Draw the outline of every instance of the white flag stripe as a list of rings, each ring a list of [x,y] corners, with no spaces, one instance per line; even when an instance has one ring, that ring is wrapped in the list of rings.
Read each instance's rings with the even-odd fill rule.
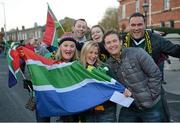
[[[43,66],[47,68],[45,69],[52,70],[58,68],[60,68],[68,66],[72,64],[73,62],[64,63],[49,65],[47,65],[38,60],[37,61],[35,60],[29,59],[31,60],[28,60],[26,61],[27,65],[33,64],[31,65],[36,64],[34,65]]]
[[[33,85],[34,90],[38,91],[42,91],[55,90],[57,92],[65,92],[72,91],[76,89],[80,88],[90,83],[99,83],[106,84],[110,84],[114,85],[116,82],[116,80],[115,79],[111,79],[111,81],[110,82],[104,81],[99,81],[95,79],[86,79],[81,82],[74,85],[68,87],[62,88],[58,89],[60,88],[56,88],[51,85],[47,85],[37,86]]]

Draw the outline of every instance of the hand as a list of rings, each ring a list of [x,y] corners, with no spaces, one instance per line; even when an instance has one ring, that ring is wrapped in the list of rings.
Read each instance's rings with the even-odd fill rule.
[[[130,92],[131,91],[126,88],[123,94],[127,97],[129,97],[133,94]]]
[[[32,82],[29,80],[24,79],[23,82],[24,89],[26,89],[30,92],[34,90],[33,89]]]
[[[24,55],[24,53],[22,49],[20,49],[20,56],[23,57]]]

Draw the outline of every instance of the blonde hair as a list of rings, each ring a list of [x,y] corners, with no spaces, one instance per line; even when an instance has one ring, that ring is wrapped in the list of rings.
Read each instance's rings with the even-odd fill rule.
[[[58,61],[63,61],[62,55],[62,51],[61,51],[60,47],[62,44],[58,47],[57,53],[56,51],[55,59]],[[77,50],[77,47],[73,56],[70,61],[78,60],[79,59],[79,55],[77,54],[79,54]]]
[[[84,65],[82,66],[87,67],[86,57],[89,52],[92,48],[97,47],[98,49],[98,53],[100,53],[99,48],[99,47],[98,43],[91,40],[86,42],[85,43],[82,48],[81,50],[80,57],[80,62]],[[96,63],[95,62],[95,66],[99,66],[101,62],[98,56]]]

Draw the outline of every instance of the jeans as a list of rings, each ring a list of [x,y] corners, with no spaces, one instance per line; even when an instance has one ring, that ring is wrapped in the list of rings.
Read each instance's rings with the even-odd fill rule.
[[[77,122],[78,123],[80,120],[80,114],[74,114],[76,115],[63,116],[61,116],[61,121],[64,122]]]
[[[112,103],[111,104],[113,105],[109,105],[105,106],[105,110],[103,111],[87,110],[89,111],[84,112],[83,119],[82,117],[82,122],[117,122],[116,115],[116,104]]]
[[[37,112],[36,110],[35,114],[36,112],[36,121],[39,122],[50,122],[50,117],[40,117]]]
[[[120,112],[119,118],[118,122],[162,122],[164,118],[165,117],[163,108],[161,99],[156,105],[151,108],[146,109],[142,110],[127,108],[123,107]]]

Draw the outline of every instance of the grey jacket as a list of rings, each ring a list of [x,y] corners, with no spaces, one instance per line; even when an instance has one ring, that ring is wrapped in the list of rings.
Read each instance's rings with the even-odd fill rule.
[[[38,54],[44,56],[48,53],[51,53],[46,49],[47,48],[41,45],[38,45],[35,49],[36,54]]]
[[[131,91],[136,105],[139,109],[150,108],[154,105],[160,100],[161,84],[161,75],[160,71],[158,67],[153,60],[150,55],[147,54],[143,49],[139,48],[126,48],[122,50],[120,59],[119,60],[115,60],[115,59],[111,57],[105,62],[109,65],[110,71],[114,74],[112,74],[114,78],[121,82],[127,88]]]

